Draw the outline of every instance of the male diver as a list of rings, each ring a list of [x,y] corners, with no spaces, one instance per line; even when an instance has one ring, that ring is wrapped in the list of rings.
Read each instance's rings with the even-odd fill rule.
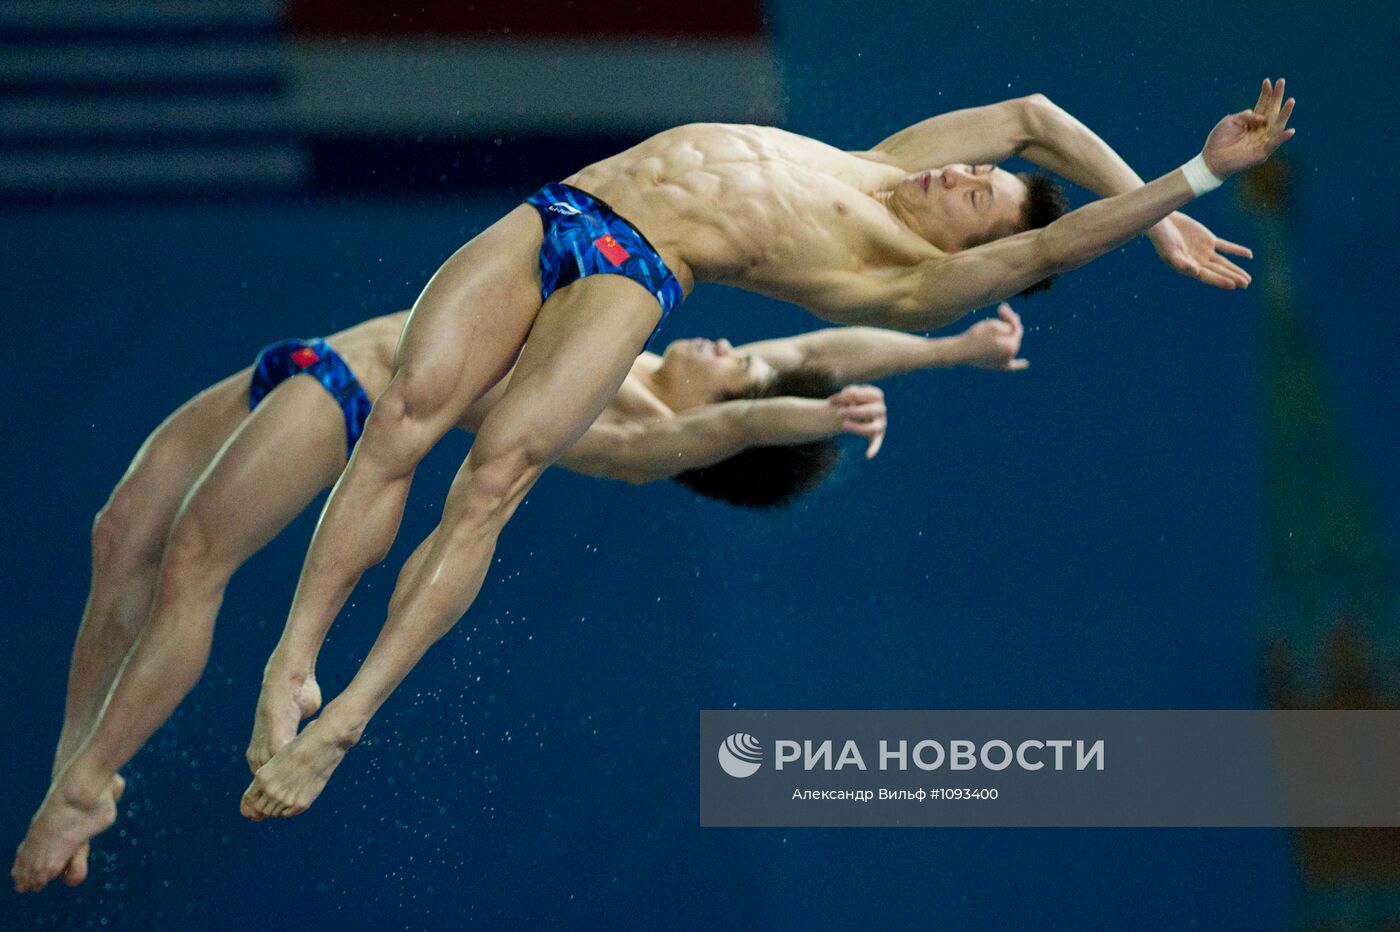
[[[1225,117],[1212,129],[1199,155],[1146,185],[1102,140],[1040,95],[927,119],[862,152],[848,152],[774,128],[709,124],[673,128],[543,189],[457,251],[430,279],[405,326],[392,378],[368,418],[363,435],[323,510],[280,641],[266,667],[248,754],[255,773],[241,806],[249,818],[284,817],[306,811],[382,704],[428,648],[467,611],[481,587],[499,532],[541,473],[571,447],[613,399],[650,333],[698,281],[728,284],[802,305],[824,320],[914,331],[947,325],[971,310],[1032,288],[1145,232],[1171,267],[1223,288],[1249,284],[1247,276],[1219,253],[1249,254],[1174,211],[1238,172],[1261,162],[1292,136],[1283,81],[1265,81],[1254,107]],[[441,521],[403,566],[381,633],[350,684],[321,710],[312,667],[318,647],[363,571],[384,557],[395,536],[416,464],[507,371],[512,377],[483,423],[444,504]],[[41,808],[16,867],[17,886],[30,886],[62,869],[73,852],[111,820],[111,790],[104,784]],[[1049,182],[1012,175],[990,164],[1018,154],[1104,197],[1062,217]],[[298,733],[300,720],[321,713]]]
[[[263,349],[252,366],[201,392],[174,413],[147,438],[94,524],[92,584],[73,652],[65,711],[46,801],[16,861],[16,885],[35,890],[61,869],[68,884],[81,883],[87,872],[87,837],[61,862],[63,803],[96,786],[101,809],[113,816],[124,785],[118,771],[172,713],[200,676],[207,661],[215,621],[229,577],[339,476],[364,427],[365,416],[392,376],[394,351],[407,311],[377,318],[321,340],[285,340]],[[1017,356],[1024,331],[1019,316],[1003,304],[998,318],[980,321],[958,336],[932,339],[867,328],[836,328],[736,347],[723,340],[676,340],[662,354],[644,353],[634,363],[618,394],[559,464],[581,473],[639,483],[672,477],[699,494],[750,507],[778,506],[818,485],[836,462],[834,435],[845,431],[865,438],[872,457],[884,439],[886,416],[880,389],[855,383],[928,368],[962,366],[1014,371],[1029,365]],[[476,430],[509,384],[509,376],[470,407],[460,427]]]
[[[1248,284],[1248,277],[1216,251],[1247,254],[1174,211],[1236,173],[1261,162],[1293,134],[1286,125],[1294,106],[1281,81],[1264,83],[1253,108],[1225,117],[1212,129],[1200,154],[1147,185],[1095,135],[1040,96],[934,117],[901,131],[865,152],[848,152],[776,128],[712,124],[676,127],[545,187],[456,252],[431,278],[406,323],[393,377],[369,417],[362,440],[332,491],[309,549],[282,639],[268,661],[248,753],[256,771],[240,807],[251,818],[292,816],[308,808],[379,708],[429,647],[463,616],[479,592],[500,531],[543,470],[559,459],[608,405],[655,327],[698,281],[727,284],[802,305],[826,321],[916,331],[948,325],[969,311],[1027,290],[1149,231],[1171,266],[1222,287]],[[298,722],[320,708],[311,673],[315,651],[363,572],[385,556],[396,534],[416,464],[513,365],[511,380],[483,422],[445,501],[440,522],[404,565],[379,636],[351,682],[298,734]],[[1043,179],[1023,180],[991,164],[1017,153],[1106,197],[1054,220],[1056,199]]]

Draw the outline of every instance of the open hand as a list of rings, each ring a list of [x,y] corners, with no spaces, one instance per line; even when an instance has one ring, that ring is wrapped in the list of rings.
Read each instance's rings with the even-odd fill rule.
[[[1160,258],[1176,271],[1210,285],[1229,290],[1238,287],[1248,287],[1252,280],[1248,273],[1223,256],[1223,252],[1252,259],[1252,251],[1241,245],[1218,238],[1205,225],[1177,211],[1152,228],[1148,235]]]
[[[866,453],[866,459],[872,458],[880,451],[887,428],[887,412],[882,389],[872,385],[850,385],[828,398],[828,403],[839,409],[843,418],[840,430],[866,438],[869,442]]]
[[[970,366],[1001,371],[1019,371],[1028,368],[1029,360],[1017,358],[1024,333],[1024,327],[1018,314],[1006,302],[998,306],[998,318],[978,321],[960,336],[964,346],[964,352],[959,361]]]
[[[1264,79],[1258,100],[1253,108],[1225,117],[1212,130],[1203,149],[1203,156],[1210,171],[1222,180],[1238,172],[1263,162],[1280,146],[1295,134],[1295,130],[1286,127],[1294,107],[1295,99],[1284,100],[1285,81],[1281,77],[1276,83]]]

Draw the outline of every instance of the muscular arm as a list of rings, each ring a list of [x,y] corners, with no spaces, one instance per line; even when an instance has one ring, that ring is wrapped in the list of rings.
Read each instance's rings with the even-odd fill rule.
[[[975,163],[998,162],[1017,155],[1105,198],[1128,192],[1144,184],[1135,171],[1093,131],[1042,94],[946,113],[920,122],[884,140],[864,155],[912,171],[959,162]],[[1175,271],[1214,286],[1229,289],[1250,284],[1250,276],[1222,254],[1251,257],[1249,249],[1214,236],[1210,230],[1184,214],[1173,213],[1145,231],[1160,258]]]
[[[926,119],[889,137],[869,151],[870,156],[912,172],[954,163],[995,163],[1017,155],[1106,198],[1141,187],[1143,181],[1124,160],[1093,131],[1040,93],[994,104],[955,111]]]
[[[674,416],[653,418],[639,423],[594,423],[558,463],[575,472],[639,484],[667,478],[685,471],[714,464],[755,445],[789,445],[824,439],[842,431],[842,411],[824,399],[782,398],[739,400],[706,405]]]
[[[899,329],[928,329],[945,324],[974,308],[1022,290],[1047,275],[1074,268],[1136,236],[1197,196],[1183,169],[1177,169],[1144,186],[1082,207],[1041,229],[1028,231],[950,256],[928,260],[898,279],[870,277],[866,299],[873,308],[877,294],[890,298],[886,312],[872,315],[879,323]],[[1295,133],[1286,127],[1295,104],[1291,98],[1285,103],[1282,78],[1275,84],[1266,79],[1254,108],[1224,117],[1212,130],[1198,159],[1187,164],[1194,171],[1208,174],[1216,183],[1264,161]],[[850,300],[858,288],[848,277],[844,300]]]
[[[961,334],[953,337],[929,338],[872,327],[853,326],[824,329],[791,337],[757,342],[740,347],[738,351],[754,353],[781,371],[810,367],[828,373],[836,383],[868,382],[929,368],[953,367],[970,362],[967,343]]]
[[[885,311],[873,314],[874,323],[903,330],[926,330],[945,326],[970,311],[1017,293],[1048,276],[1075,268],[1141,234],[1195,196],[1180,168],[1135,190],[1086,205],[1039,230],[1031,230],[975,248],[925,262],[896,283],[871,279],[870,289],[884,292],[889,299]]]

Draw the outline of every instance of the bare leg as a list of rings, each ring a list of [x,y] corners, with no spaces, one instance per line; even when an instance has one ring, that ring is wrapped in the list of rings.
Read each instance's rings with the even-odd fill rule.
[[[363,572],[385,556],[395,536],[416,465],[442,435],[455,425],[470,404],[508,371],[531,328],[539,308],[538,253],[542,230],[532,207],[521,206],[462,248],[433,276],[417,302],[401,337],[397,370],[388,388],[375,404],[355,453],[327,502],[306,559],[284,632],[266,667],[247,756],[254,770],[294,737],[299,720],[313,710],[315,656],[329,628]]]
[[[242,801],[243,814],[256,819],[300,814],[315,800],[348,748],[357,742],[368,721],[429,647],[458,621],[478,594],[500,531],[543,470],[560,456],[596,418],[616,392],[661,313],[654,298],[625,277],[599,275],[582,280],[553,295],[541,311],[503,397],[485,421],[447,499],[439,526],[413,557],[418,563],[411,577],[402,578],[392,598],[385,626],[352,682],[320,715],[256,774]]]
[[[93,577],[71,660],[63,725],[50,774],[55,778],[79,747],[100,710],[123,659],[138,636],[148,613],[164,544],[181,501],[223,443],[247,414],[247,369],[198,394],[166,419],[145,441],[93,525]],[[65,881],[79,883],[86,872],[87,844],[83,844],[65,868]],[[122,778],[114,773],[102,792],[114,812],[125,785]]]
[[[91,837],[109,826],[115,814],[104,793],[118,771],[172,713],[200,676],[207,660],[215,620],[229,577],[307,505],[316,493],[330,485],[344,466],[344,420],[337,404],[313,378],[294,378],[277,387],[244,422],[199,480],[176,516],[160,569],[150,615],[89,735],[55,780],[16,857],[15,878],[26,889],[38,889],[67,864],[66,881],[80,883],[86,872],[85,846]]]
[[[202,392],[174,412],[146,440],[95,521],[92,536],[93,575],[70,666],[64,721],[51,772],[56,775],[87,735],[123,659],[147,616],[165,541],[181,502],[219,449],[248,414],[247,399],[248,371],[243,371]]]

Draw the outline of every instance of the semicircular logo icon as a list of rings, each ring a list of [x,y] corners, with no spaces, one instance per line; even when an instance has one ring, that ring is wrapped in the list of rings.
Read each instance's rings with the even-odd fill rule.
[[[718,750],[718,759],[723,770],[732,777],[741,778],[749,777],[760,768],[762,759],[762,746],[758,740],[751,735],[744,733],[737,733],[731,735],[724,740]]]

